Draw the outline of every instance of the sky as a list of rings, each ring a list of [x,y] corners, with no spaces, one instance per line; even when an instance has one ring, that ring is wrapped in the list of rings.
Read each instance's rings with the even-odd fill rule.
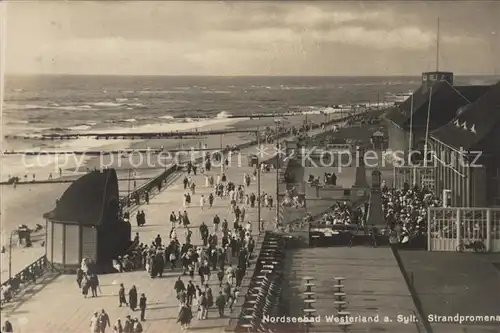
[[[440,69],[463,75],[480,74],[500,74],[500,1],[456,1],[450,2],[398,1],[329,1],[289,1],[206,1],[163,2],[129,1],[118,2],[52,1],[45,0],[40,2],[19,1],[0,4],[3,29],[1,39],[4,44],[4,72],[24,74],[96,74],[129,75],[332,75],[345,76],[402,75],[419,75],[422,71],[436,70],[436,50],[437,18],[440,17]]]

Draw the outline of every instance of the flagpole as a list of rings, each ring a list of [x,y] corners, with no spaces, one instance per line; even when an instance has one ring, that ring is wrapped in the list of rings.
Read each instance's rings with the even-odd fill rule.
[[[414,99],[414,94],[412,93],[411,97],[410,116],[410,128],[409,147],[409,151],[411,154],[412,149],[413,139],[413,117]]]
[[[429,96],[428,109],[427,116],[427,120],[425,137],[424,156],[424,166],[427,166],[427,162],[428,142],[429,131],[430,117],[431,110],[432,92],[432,86],[430,87]]]

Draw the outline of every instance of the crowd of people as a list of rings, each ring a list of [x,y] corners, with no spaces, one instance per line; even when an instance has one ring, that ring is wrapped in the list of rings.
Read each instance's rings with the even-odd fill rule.
[[[412,187],[407,183],[400,189],[390,189],[385,182],[382,182],[381,191],[382,189],[382,201],[386,224],[391,232],[397,238],[399,242],[404,244],[409,242],[417,236],[425,235],[427,232],[427,217],[428,207],[435,207],[442,206],[442,202],[436,194],[428,188],[424,186],[420,187],[416,185]]]
[[[305,200],[302,198],[300,198],[298,190],[295,186],[290,189],[286,191],[285,195],[281,204],[284,207],[288,207],[303,208],[305,205]]]
[[[147,272],[151,278],[160,278],[168,271],[179,275],[174,287],[179,307],[178,321],[183,329],[187,329],[194,317],[201,321],[208,317],[211,309],[216,308],[218,316],[223,317],[226,309],[231,311],[247,268],[250,256],[256,246],[252,234],[253,225],[246,217],[246,210],[256,207],[257,200],[262,200],[263,206],[272,209],[274,204],[272,195],[263,192],[260,199],[253,193],[249,193],[248,189],[252,182],[252,175],[245,174],[239,186],[236,180],[230,180],[223,172],[215,182],[213,176],[205,174],[205,187],[212,189],[208,195],[196,192],[196,184],[193,177],[195,168],[191,167],[187,171],[182,183],[185,190],[183,202],[185,208],[177,212],[172,211],[169,216],[170,234],[166,235],[158,234],[150,243],[141,241],[139,233],[136,233],[131,250],[127,255],[117,258],[113,263],[114,268],[120,272],[143,270]],[[200,209],[210,209],[216,200],[228,206],[228,216],[222,217],[214,213],[211,221],[202,221],[197,230],[193,229],[188,210],[194,196],[199,196]],[[133,311],[137,303],[137,291],[135,285],[129,290],[127,302],[125,288],[121,285],[119,293],[119,304],[129,305]],[[135,333],[134,327],[145,319],[141,309],[141,320],[127,319],[120,332]],[[138,225],[143,225],[144,217],[137,216]],[[193,234],[197,231],[199,242],[193,241]],[[219,287],[219,291],[213,291],[214,282]],[[189,279],[187,284],[182,278],[184,276]],[[118,321],[115,328],[122,324]],[[145,214],[141,211],[138,215]]]

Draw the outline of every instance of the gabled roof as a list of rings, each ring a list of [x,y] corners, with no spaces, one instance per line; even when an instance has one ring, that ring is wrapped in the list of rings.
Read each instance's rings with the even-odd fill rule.
[[[455,86],[454,88],[467,99],[471,103],[477,100],[487,92],[491,87],[490,85],[482,86],[484,85],[478,85],[476,86]]]
[[[97,226],[101,224],[110,197],[118,198],[118,181],[115,169],[107,169],[102,171],[93,171],[80,177],[68,187],[53,210],[43,215],[43,219],[73,224],[90,225]]]
[[[465,150],[470,150],[479,144],[481,140],[487,136],[500,122],[500,82],[492,86],[478,99],[466,108],[450,122],[432,133],[432,136],[445,144],[457,149],[463,148]]]
[[[416,119],[426,119],[429,106],[429,100],[431,100],[431,112],[430,127],[434,128],[447,122],[455,116],[456,112],[459,108],[475,101],[489,89],[489,86],[453,86],[446,81],[440,81],[432,84],[432,90],[424,85],[419,88],[412,96],[399,105],[399,107],[390,111],[386,117],[402,128],[408,128],[410,123],[410,115],[413,115],[414,126],[418,126]],[[412,107],[413,102],[413,113],[411,112]]]

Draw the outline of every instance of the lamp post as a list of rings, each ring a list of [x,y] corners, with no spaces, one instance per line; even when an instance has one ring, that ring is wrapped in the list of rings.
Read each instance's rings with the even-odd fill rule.
[[[9,257],[8,270],[9,282],[12,278],[12,239],[13,235],[15,232],[15,230],[13,230],[10,232],[9,239]]]
[[[128,190],[127,203],[127,207],[130,207],[130,203],[131,197],[130,199],[131,190],[130,186],[132,185],[130,184],[131,178],[131,168],[129,168],[128,173]]]
[[[259,198],[258,203],[258,228],[259,234],[264,229],[262,225],[261,224],[261,174],[260,159],[261,161],[259,154],[257,156],[257,193],[258,191],[257,196]],[[257,151],[260,152],[261,150],[260,136],[260,132],[258,128],[256,133],[257,137]]]
[[[280,203],[279,202],[279,179],[280,157],[280,153],[279,134],[279,130],[280,120],[276,118],[275,122],[276,126],[275,130],[276,136],[276,147],[277,151],[276,156],[276,224],[279,224],[279,207]]]
[[[221,159],[220,161],[221,165],[221,170],[220,168],[221,175],[221,179],[224,172],[225,156],[223,150],[223,134],[221,134],[220,137],[220,155],[219,155]]]

